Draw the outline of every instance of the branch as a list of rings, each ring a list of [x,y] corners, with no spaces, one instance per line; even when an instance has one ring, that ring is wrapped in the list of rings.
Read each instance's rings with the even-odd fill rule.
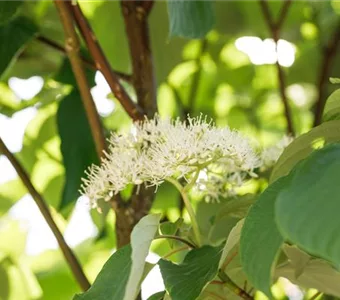
[[[60,52],[64,54],[67,54],[66,49],[62,46],[60,45],[56,42],[44,36],[40,35],[38,35],[36,39],[41,42]],[[80,56],[80,57],[84,65],[88,68],[93,70],[97,70],[97,68],[94,63],[90,60],[81,55]],[[116,71],[114,71],[117,77],[127,82],[131,82],[131,75],[122,72]]]
[[[285,0],[283,5],[277,22],[275,22],[270,11],[267,0],[258,0],[266,23],[271,33],[273,39],[277,49],[277,44],[279,40],[280,31],[288,12],[288,10],[292,2],[289,0]],[[284,107],[285,115],[287,123],[287,133],[294,136],[294,130],[292,116],[287,97],[285,90],[286,87],[284,71],[283,70],[277,59],[276,63],[278,78],[279,86],[279,90]]]
[[[324,48],[323,53],[323,60],[321,64],[318,83],[317,82],[318,91],[318,95],[314,111],[314,126],[318,126],[321,122],[323,113],[326,101],[326,96],[325,98],[328,75],[332,66],[332,63],[336,55],[336,51],[339,45],[340,39],[340,22],[339,22],[333,35],[328,42],[328,45]]]
[[[100,46],[92,29],[90,25],[84,15],[78,3],[74,5],[69,2],[67,2],[68,9],[72,12],[75,21],[79,29],[81,34],[84,39],[91,54],[95,62],[97,69],[101,71],[107,82],[112,92],[132,119],[135,120],[143,120],[143,113],[140,107],[134,103],[120,83],[118,78],[112,70],[110,65]]]
[[[230,290],[240,297],[246,300],[252,300],[255,298],[250,295],[244,290],[238,286],[235,282],[233,282],[231,278],[221,270],[219,270],[218,275],[219,277]]]
[[[75,255],[67,244],[62,235],[59,229],[53,219],[50,211],[45,201],[42,197],[37,191],[31,182],[25,170],[24,169],[14,156],[8,149],[2,139],[0,137],[0,151],[6,156],[13,166],[22,181],[31,195],[38,207],[50,228],[54,235],[65,258],[71,269],[78,283],[84,292],[85,291],[90,288],[90,284],[84,273],[80,264]]]
[[[104,149],[105,149],[105,139],[102,126],[90,90],[82,62],[79,55],[79,51],[80,47],[78,38],[74,26],[71,15],[68,9],[67,4],[64,0],[53,0],[58,10],[60,18],[64,28],[65,34],[65,48],[69,58],[72,68],[81,96],[90,126],[92,135],[94,139],[98,157],[101,157]]]
[[[137,96],[138,103],[149,117],[152,117],[157,110],[156,93],[156,85],[154,75],[153,60],[150,45],[149,37],[148,20],[147,20],[153,1],[137,1],[133,0],[125,1],[121,0],[121,7],[124,19],[126,32],[128,40],[133,70],[133,78],[132,82]]]

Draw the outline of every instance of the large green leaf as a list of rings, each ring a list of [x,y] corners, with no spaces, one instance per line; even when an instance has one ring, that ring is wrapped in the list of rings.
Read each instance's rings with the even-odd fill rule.
[[[173,1],[168,1],[168,10],[170,22],[170,36],[180,36],[188,38],[200,38],[204,36],[211,30],[214,23],[214,19],[213,4],[211,1],[195,1],[175,0]]]
[[[57,122],[59,133],[61,140],[61,148],[66,174],[66,180],[61,203],[60,205],[60,209],[66,208],[70,203],[74,203],[79,196],[79,190],[81,183],[81,179],[84,175],[84,170],[93,163],[98,163],[98,159],[89,125],[79,93],[74,91],[63,99],[60,104],[57,114]]]
[[[340,225],[340,220],[338,214],[340,210],[340,187],[339,183],[340,173],[340,144],[333,144],[313,153],[296,167],[289,182],[278,196],[275,209],[277,225],[282,235],[287,239],[308,252],[324,258],[335,264],[336,268],[340,266],[340,238],[338,232]]]
[[[323,116],[323,121],[327,121],[331,120],[338,119],[340,118],[340,89],[338,89],[332,93],[328,98],[324,109]]]
[[[1,26],[0,27],[0,41],[1,39],[0,48],[0,58],[1,56],[0,65],[0,79],[5,71],[18,55],[26,43],[31,40],[37,31],[37,27],[29,19],[22,17],[18,17],[12,21]]]
[[[0,25],[5,23],[9,21],[17,15],[18,10],[23,3],[23,1],[1,1],[0,4]]]
[[[302,135],[297,138],[285,149],[274,167],[273,171],[271,175],[270,181],[273,182],[279,178],[288,174],[297,163],[308,156],[314,149],[320,145],[336,142],[340,141],[340,120],[334,120],[322,124],[314,128],[307,133]]]
[[[251,208],[245,220],[241,234],[240,245],[240,254],[243,267],[250,281],[255,287],[263,292],[270,297],[271,293],[270,289],[272,274],[272,267],[275,261],[280,248],[283,242],[283,239],[276,226],[274,216],[274,207],[276,199],[280,191],[284,188],[287,183],[287,177],[283,177],[271,185],[260,195],[256,203]]]
[[[83,294],[79,294],[74,297],[74,300],[86,300],[101,299],[120,300],[124,299],[125,289],[126,285],[128,281],[131,268],[132,264],[131,257],[132,250],[130,245],[128,245],[122,248],[121,248],[114,253],[105,264],[90,289]]]
[[[134,228],[131,234],[131,242],[132,252],[131,256],[132,264],[130,273],[128,281],[126,285],[124,299],[125,300],[135,299],[140,289],[140,285],[143,274],[145,264],[145,260],[149,252],[150,246],[158,229],[161,214],[151,214],[142,218]]]
[[[177,265],[169,261],[161,259],[158,264],[159,264],[161,272],[165,285],[167,291],[170,295],[172,300],[194,300],[199,296],[203,288],[216,276],[221,253],[221,247],[202,246],[202,248],[191,250],[186,256],[182,264]]]

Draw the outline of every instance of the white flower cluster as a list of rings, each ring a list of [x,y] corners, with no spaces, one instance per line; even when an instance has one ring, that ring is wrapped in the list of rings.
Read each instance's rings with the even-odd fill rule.
[[[83,179],[82,194],[88,196],[94,208],[98,199],[110,200],[113,195],[118,193],[130,184],[138,185],[143,183],[149,186],[158,186],[168,178],[194,180],[199,188],[213,197],[217,197],[223,195],[234,187],[241,185],[246,175],[251,174],[253,169],[259,166],[259,160],[248,141],[237,132],[227,128],[216,128],[212,122],[201,116],[196,118],[189,118],[187,123],[179,120],[161,119],[157,116],[153,119],[136,123],[133,131],[126,135],[113,134],[109,140],[110,146],[100,166],[93,165],[86,173],[89,178]],[[208,175],[203,178],[197,175],[203,171]]]
[[[274,165],[281,155],[286,147],[293,141],[293,138],[289,136],[284,136],[278,143],[274,145],[263,150],[261,157],[261,170],[265,170],[270,168],[274,166]]]

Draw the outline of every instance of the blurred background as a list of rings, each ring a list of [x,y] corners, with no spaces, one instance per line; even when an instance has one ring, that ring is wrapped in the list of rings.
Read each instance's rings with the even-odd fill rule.
[[[226,125],[239,130],[251,138],[258,149],[274,144],[288,132],[282,96],[286,97],[291,111],[294,133],[298,135],[313,127],[315,107],[337,87],[329,82],[329,77],[340,77],[340,58],[338,46],[340,39],[340,1],[293,1],[282,24],[273,32],[268,25],[268,20],[257,1],[218,1],[214,4],[215,26],[204,38],[191,40],[170,36],[166,2],[156,1],[150,16],[150,34],[157,84],[159,112],[161,116],[182,117],[203,113],[214,119],[218,125]],[[64,48],[64,34],[54,5],[49,1],[13,1],[12,14],[0,8],[0,136],[26,169],[34,185],[50,205],[55,219],[69,245],[75,249],[89,277],[92,281],[115,248],[114,215],[110,209],[104,212],[90,211],[87,200],[79,195],[80,180],[85,169],[96,160],[95,150],[81,101]],[[22,300],[29,299],[70,299],[79,289],[60,252],[55,238],[8,160],[0,154],[0,299]],[[131,66],[127,41],[119,3],[115,1],[80,1],[81,6],[114,70],[131,74]],[[83,58],[87,63],[87,76],[92,87],[91,91],[108,136],[110,131],[124,131],[129,129],[131,121],[111,92],[102,74],[93,68],[87,52],[82,49]],[[164,184],[157,195],[152,211],[164,212],[169,220],[175,221],[180,215],[177,192]],[[144,285],[144,298],[163,287],[156,270]],[[280,20],[282,1],[269,2],[273,19]],[[164,242],[156,242],[152,252],[162,256],[168,249]],[[73,152],[65,159],[60,148],[61,142]],[[136,98],[129,82],[122,80],[131,97]],[[151,255],[149,260],[156,261],[158,256]],[[293,292],[294,300],[302,296]]]

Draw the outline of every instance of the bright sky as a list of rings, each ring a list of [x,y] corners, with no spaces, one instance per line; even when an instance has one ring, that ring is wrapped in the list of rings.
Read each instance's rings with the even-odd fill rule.
[[[48,249],[57,249],[57,242],[35,204],[30,195],[26,195],[12,207],[9,213],[10,217],[21,221],[28,234],[26,249],[27,254],[32,255],[36,255]],[[262,40],[257,37],[241,37],[235,41],[236,48],[247,54],[253,64],[273,64],[278,60],[281,65],[288,67],[292,65],[295,59],[295,49],[294,45],[284,40],[279,40],[276,53],[275,44],[271,39]],[[37,112],[36,108],[31,107],[16,113],[10,118],[0,114],[0,135],[8,147],[11,152],[15,153],[20,151],[22,147],[24,132],[28,124],[35,116]],[[68,244],[73,247],[85,240],[96,235],[97,230],[92,221],[89,212],[89,207],[85,198],[81,196],[78,200],[71,218],[65,233],[65,238]],[[8,82],[10,87],[18,97],[18,101],[23,101],[31,99],[42,89],[44,82],[42,78],[37,75],[26,80],[13,77]],[[100,115],[105,116],[109,115],[114,109],[114,103],[107,98],[110,89],[102,74],[97,71],[95,79],[96,85],[91,91]],[[142,286],[142,298],[146,299],[155,292],[164,290],[164,286],[160,275],[159,268],[155,267],[147,277]],[[0,184],[16,178],[17,176],[15,171],[7,159],[2,155],[0,155]],[[159,257],[154,254],[150,254],[148,261],[155,263]]]

